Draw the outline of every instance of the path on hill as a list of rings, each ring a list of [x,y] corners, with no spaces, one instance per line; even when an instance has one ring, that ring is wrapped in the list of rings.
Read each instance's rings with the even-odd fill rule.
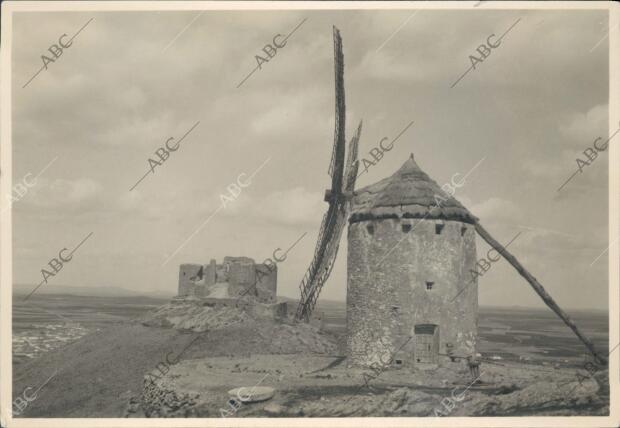
[[[275,323],[269,320],[251,320],[250,322],[236,324],[203,332],[152,325],[147,326],[137,321],[124,321],[88,335],[59,349],[49,352],[34,360],[14,367],[13,392],[14,399],[30,386],[35,389],[57,371],[52,380],[39,391],[37,399],[29,404],[22,414],[27,417],[122,417],[130,397],[141,395],[144,376],[148,373],[157,373],[157,364],[166,361],[166,355],[171,352],[170,361],[174,361],[183,349],[187,348],[178,361],[209,357],[250,357],[257,354],[336,353],[336,345],[330,335],[318,333],[312,326],[304,325],[296,328],[286,323]]]
[[[24,410],[23,417],[121,417],[129,397],[141,391],[143,376],[163,360],[168,352],[185,348],[199,333],[187,333],[172,329],[146,327],[139,324],[123,322],[86,336],[75,342],[15,368],[13,383],[13,393],[14,399],[29,386],[36,388],[56,371],[56,376],[40,390],[36,399]],[[186,358],[200,349],[189,349],[185,356]]]

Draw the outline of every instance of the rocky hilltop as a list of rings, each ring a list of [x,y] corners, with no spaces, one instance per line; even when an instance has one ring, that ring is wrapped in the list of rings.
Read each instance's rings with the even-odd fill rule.
[[[225,357],[217,357],[188,359],[171,366],[169,371],[156,378],[150,375],[145,376],[142,395],[133,399],[130,410],[139,416],[163,417],[273,416],[277,417],[384,416],[489,416],[605,414],[608,410],[607,371],[596,372],[594,377],[583,379],[584,370],[518,363],[483,364],[480,377],[474,384],[464,361],[444,362],[437,370],[395,369],[375,372],[347,367],[347,361],[342,355],[342,342],[310,325],[295,323],[288,319],[275,322],[257,319],[236,308],[212,309],[187,303],[164,306],[144,319],[145,324],[188,329],[198,332],[226,329],[233,325],[255,331],[254,341],[239,344]],[[273,388],[273,397],[261,402],[246,402],[231,406],[237,400],[228,391],[244,386],[249,391],[258,385]]]
[[[580,367],[558,367],[521,363],[481,363],[479,380],[474,383],[466,365],[459,361],[442,363],[438,369],[425,371],[406,368],[374,371],[349,368],[344,357],[343,338],[305,323],[298,324],[287,318],[277,320],[253,315],[240,308],[200,306],[190,301],[174,301],[150,312],[138,320],[123,322],[89,335],[15,368],[14,377],[14,398],[27,387],[39,385],[53,373],[57,373],[22,414],[26,417],[181,417],[261,416],[265,417],[394,416],[514,416],[537,415],[606,415],[609,411],[609,393],[606,370],[599,370],[591,377]],[[265,401],[243,403],[230,413],[230,389],[258,386],[272,388],[273,394]]]

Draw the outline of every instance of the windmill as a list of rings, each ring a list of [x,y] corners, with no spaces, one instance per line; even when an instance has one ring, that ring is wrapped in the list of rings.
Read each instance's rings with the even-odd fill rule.
[[[312,261],[300,284],[301,298],[296,314],[296,320],[308,321],[317,301],[320,291],[330,275],[338,250],[340,238],[348,217],[348,206],[347,195],[351,194],[354,189],[358,167],[357,158],[359,141],[362,123],[360,123],[355,134],[349,144],[345,168],[345,97],[343,73],[344,69],[344,63],[341,37],[338,29],[333,26],[335,73],[335,124],[334,143],[329,171],[331,178],[331,189],[326,191],[325,200],[329,205],[328,209],[323,218]]]
[[[335,128],[334,143],[329,172],[332,179],[331,189],[326,191],[325,198],[329,205],[328,209],[323,218],[313,258],[300,284],[301,296],[295,319],[308,322],[324,283],[327,281],[333,267],[343,229],[348,220],[351,201],[358,192],[354,192],[358,166],[357,158],[359,141],[361,130],[361,122],[349,145],[345,167],[345,99],[343,74],[344,66],[341,37],[338,29],[334,26],[333,30],[335,57]],[[545,303],[575,334],[593,356],[598,364],[607,365],[607,359],[597,351],[591,341],[580,331],[576,325],[547,292],[534,276],[509,252],[501,245],[483,228],[478,219],[450,195],[454,203],[463,208],[471,219],[478,235],[507,260],[529,284]],[[428,217],[434,211],[430,210],[422,220]],[[435,187],[440,187],[433,181]]]

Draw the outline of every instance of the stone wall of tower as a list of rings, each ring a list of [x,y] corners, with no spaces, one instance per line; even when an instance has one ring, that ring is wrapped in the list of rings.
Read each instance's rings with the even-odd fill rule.
[[[389,361],[392,356],[404,365],[415,365],[415,326],[421,324],[434,324],[438,326],[439,342],[439,353],[445,354],[450,347],[456,355],[472,355],[476,350],[478,302],[477,281],[469,270],[476,270],[475,231],[473,225],[456,221],[410,219],[403,218],[360,221],[350,224],[348,230],[347,330],[347,352],[349,365],[364,366]],[[462,294],[452,302],[462,287],[466,287]],[[427,289],[427,283],[432,283],[431,289]]]
[[[276,302],[277,292],[277,266],[273,264],[268,265],[260,264],[255,266],[257,282],[256,288],[258,300],[267,303],[272,303]]]
[[[254,284],[256,283],[256,276],[254,260],[246,257],[230,257],[228,256],[224,258],[224,265],[227,266],[229,289],[229,296],[238,296],[244,292]]]
[[[180,264],[179,274],[178,295],[181,296],[191,296],[196,295],[196,287],[203,282],[201,282],[203,275],[203,265],[197,264]]]

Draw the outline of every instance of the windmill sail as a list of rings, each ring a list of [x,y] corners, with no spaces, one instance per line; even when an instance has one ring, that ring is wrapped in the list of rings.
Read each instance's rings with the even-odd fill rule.
[[[332,178],[332,190],[339,189],[342,184],[342,171],[344,166],[345,144],[345,131],[346,119],[344,81],[344,63],[342,47],[342,42],[339,31],[336,27],[333,27],[334,49],[335,92],[335,120],[334,143],[329,170],[329,174]]]
[[[312,262],[300,284],[301,297],[295,319],[308,321],[317,301],[321,289],[331,273],[338,250],[341,235],[347,220],[348,212],[348,203],[343,193],[353,191],[357,174],[358,166],[357,158],[359,137],[361,132],[361,122],[349,145],[345,170],[345,104],[344,81],[343,77],[344,65],[342,49],[342,43],[338,29],[334,28],[335,70],[335,124],[334,145],[330,164],[329,173],[332,179],[332,186],[325,196],[330,206],[323,218]]]

